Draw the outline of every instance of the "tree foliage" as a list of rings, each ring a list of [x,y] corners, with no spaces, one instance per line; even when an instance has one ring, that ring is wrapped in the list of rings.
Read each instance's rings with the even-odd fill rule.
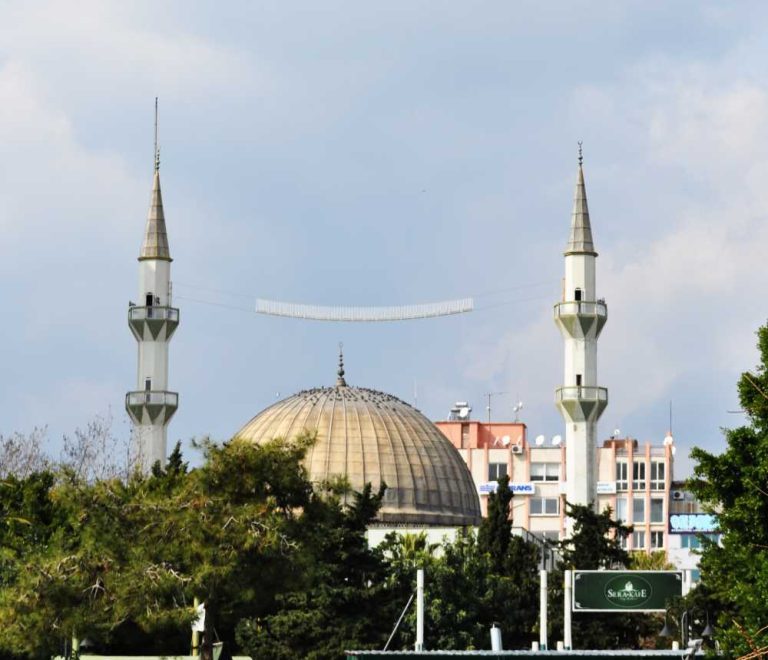
[[[738,383],[739,401],[748,418],[748,425],[725,431],[727,447],[719,456],[695,447],[691,454],[696,463],[689,488],[706,508],[717,515],[721,539],[721,544],[705,541],[700,562],[701,582],[697,596],[705,610],[717,614],[716,636],[725,652],[734,655],[761,650],[768,653],[768,570],[768,327],[763,325],[757,332],[760,361],[754,371],[743,373]]]

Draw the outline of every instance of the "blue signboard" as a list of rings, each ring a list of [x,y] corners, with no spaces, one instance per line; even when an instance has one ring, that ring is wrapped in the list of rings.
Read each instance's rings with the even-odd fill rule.
[[[705,513],[677,513],[669,515],[669,532],[675,534],[702,533],[714,533],[718,532],[717,516]]]

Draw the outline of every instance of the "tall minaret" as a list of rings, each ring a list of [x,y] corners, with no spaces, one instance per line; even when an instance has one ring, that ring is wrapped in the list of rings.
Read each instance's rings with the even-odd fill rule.
[[[594,249],[583,172],[581,143],[579,143],[578,170],[569,240],[565,253],[565,272],[562,301],[554,306],[555,320],[563,335],[565,347],[564,385],[556,390],[556,403],[565,421],[566,461],[566,498],[571,504],[586,504],[596,501],[596,460],[597,422],[608,403],[608,391],[597,384],[597,339],[607,319],[607,308],[604,299],[597,299],[595,270],[597,254]]]
[[[130,304],[128,314],[129,326],[138,343],[138,370],[136,391],[127,392],[126,409],[134,424],[134,439],[141,468],[147,473],[156,461],[165,464],[167,426],[178,405],[178,394],[168,390],[168,348],[170,340],[179,323],[179,310],[171,306],[170,256],[161,193],[159,171],[159,151],[157,145],[157,98],[155,104],[155,146],[153,187],[144,238],[139,257],[139,304]]]

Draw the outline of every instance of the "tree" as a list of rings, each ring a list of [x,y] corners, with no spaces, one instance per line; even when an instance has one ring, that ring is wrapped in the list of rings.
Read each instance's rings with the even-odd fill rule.
[[[344,489],[337,489],[310,502],[299,524],[303,532],[295,537],[301,547],[297,553],[304,578],[290,590],[278,597],[277,609],[273,614],[242,620],[237,630],[238,641],[245,651],[255,657],[279,660],[299,657],[317,660],[342,657],[345,649],[382,648],[389,631],[392,594],[387,581],[386,567],[380,550],[369,548],[365,533],[380,508],[385,486],[374,494],[369,483],[361,492],[352,494],[352,504],[343,507],[339,496]]]
[[[622,541],[632,532],[632,528],[613,520],[610,506],[599,513],[591,506],[566,503],[566,511],[572,522],[572,534],[559,543],[561,559],[550,580],[549,605],[550,639],[562,639],[563,625],[563,598],[564,570],[622,569],[631,565],[629,553],[622,548]],[[636,648],[646,644],[645,639],[658,635],[657,618],[641,614],[593,613],[574,612],[572,616],[572,638],[574,649],[609,649]]]
[[[16,535],[20,550],[7,556],[6,579],[0,590],[0,648],[33,657],[49,655],[60,648],[60,641],[72,635],[87,636],[109,651],[112,644],[125,644],[126,631],[140,631],[138,642],[152,646],[119,649],[133,651],[179,651],[179,633],[188,638],[189,624],[195,615],[192,604],[196,595],[207,604],[204,657],[211,658],[214,629],[227,641],[234,642],[234,627],[239,617],[271,608],[282,583],[290,583],[294,545],[290,528],[311,500],[312,488],[300,463],[312,438],[301,438],[291,442],[278,440],[260,446],[234,440],[221,447],[205,444],[205,465],[187,474],[177,459],[158,475],[146,477],[136,473],[124,482],[118,479],[87,481],[72,471],[62,470],[42,501],[53,509],[47,537],[24,542],[23,530]]]
[[[757,331],[760,360],[755,370],[744,372],[738,382],[739,401],[747,416],[748,425],[725,431],[727,449],[719,456],[696,447],[690,454],[696,462],[693,477],[687,485],[707,510],[716,514],[721,535],[720,543],[705,540],[700,563],[701,583],[697,590],[707,596],[701,606],[711,613],[717,613],[716,637],[726,653],[733,655],[759,651],[768,655],[768,616],[765,605],[768,600],[768,472],[768,324]]]

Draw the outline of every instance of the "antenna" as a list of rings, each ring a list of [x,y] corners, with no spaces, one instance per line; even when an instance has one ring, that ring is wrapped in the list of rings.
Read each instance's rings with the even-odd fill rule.
[[[673,429],[672,422],[673,417],[672,414],[672,401],[670,398],[669,405],[669,433],[671,437]]]
[[[494,396],[506,394],[506,392],[490,392],[486,394],[488,401],[487,409],[488,417],[488,423],[491,424],[491,409],[492,397]]]
[[[514,422],[518,422],[519,420],[519,411],[523,409],[523,402],[519,400],[519,394],[518,396],[518,401],[513,407],[513,412],[515,413],[515,417]]]
[[[154,152],[153,156],[154,160],[154,167],[155,171],[159,171],[160,159],[159,153],[158,138],[158,97],[155,97],[154,129]]]

